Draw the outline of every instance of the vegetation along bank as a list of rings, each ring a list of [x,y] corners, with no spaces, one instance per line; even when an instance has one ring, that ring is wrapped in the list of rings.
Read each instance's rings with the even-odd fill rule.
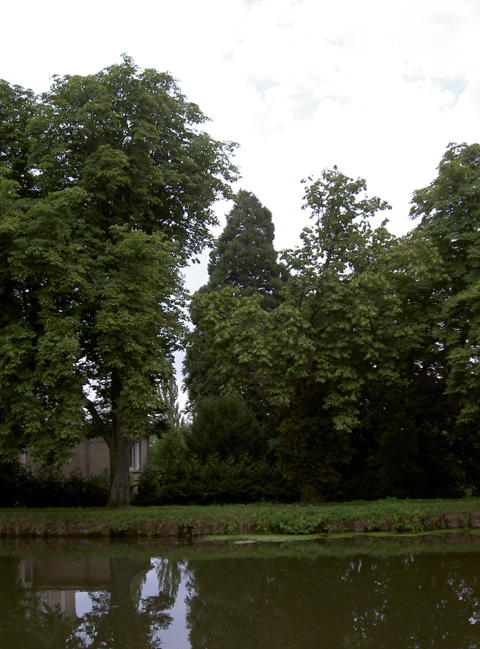
[[[379,532],[388,533],[419,533],[435,530],[480,530],[480,499],[467,500],[422,502],[378,501],[365,504],[331,505],[236,505],[232,506],[127,508],[118,510],[104,509],[53,509],[31,510],[6,509],[0,510],[0,536],[144,536],[155,537],[218,535],[299,535]]]

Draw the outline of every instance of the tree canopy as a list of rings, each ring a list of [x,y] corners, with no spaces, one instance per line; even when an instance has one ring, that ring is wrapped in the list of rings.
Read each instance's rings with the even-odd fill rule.
[[[367,197],[365,180],[351,180],[335,168],[323,172],[319,179],[306,181],[304,208],[310,211],[312,223],[301,235],[302,245],[282,254],[290,273],[280,305],[269,312],[262,309],[260,296],[238,298],[222,293],[215,300],[202,295],[203,319],[213,330],[211,354],[217,359],[220,389],[223,394],[234,394],[244,386],[247,372],[258,397],[275,416],[276,434],[272,442],[283,473],[301,486],[305,496],[341,497],[377,497],[386,494],[432,493],[430,483],[440,489],[442,480],[458,481],[458,463],[444,464],[459,438],[468,439],[468,431],[459,432],[450,419],[457,403],[446,397],[443,358],[436,335],[444,297],[445,273],[438,249],[422,230],[397,239],[388,233],[385,222],[374,230],[369,219],[389,207],[383,200]],[[237,301],[228,307],[228,299]]]
[[[229,186],[237,172],[230,160],[235,145],[214,140],[200,128],[207,120],[198,107],[183,96],[172,76],[152,69],[140,70],[127,55],[122,62],[93,75],[56,77],[50,91],[39,96],[2,81],[0,87],[6,123],[0,131],[0,161],[2,168],[0,215],[1,294],[0,429],[3,450],[17,453],[28,445],[51,459],[61,459],[79,435],[104,436],[110,450],[111,474],[110,505],[129,502],[128,441],[156,428],[164,409],[159,386],[171,378],[172,356],[183,330],[182,313],[184,294],[180,270],[187,260],[201,251],[210,239],[209,228],[216,220],[211,206],[219,196],[229,196]]]
[[[432,241],[439,253],[445,273],[444,277],[441,308],[436,325],[435,334],[445,357],[447,365],[447,389],[449,393],[458,397],[461,404],[460,420],[464,422],[476,422],[480,414],[480,189],[480,145],[450,144],[438,167],[438,176],[429,186],[414,193],[411,212],[412,219],[422,217],[416,232]]]

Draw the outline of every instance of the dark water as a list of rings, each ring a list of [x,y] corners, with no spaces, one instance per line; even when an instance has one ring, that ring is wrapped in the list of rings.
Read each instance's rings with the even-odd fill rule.
[[[258,648],[313,649],[317,647],[362,648],[480,648],[480,545],[478,536],[443,535],[438,537],[392,541],[367,538],[290,544],[241,544],[200,542],[194,545],[172,543],[136,543],[16,541],[0,541],[0,649],[99,648],[233,649]]]

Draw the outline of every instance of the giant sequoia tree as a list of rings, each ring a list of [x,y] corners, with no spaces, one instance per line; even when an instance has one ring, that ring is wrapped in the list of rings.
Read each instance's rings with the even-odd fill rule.
[[[60,459],[79,435],[103,436],[110,449],[111,486],[110,505],[129,503],[128,440],[154,429],[162,417],[163,406],[159,386],[171,377],[172,354],[182,329],[180,308],[184,297],[178,271],[189,258],[202,250],[209,238],[208,227],[216,221],[210,208],[217,197],[227,195],[236,171],[229,160],[233,145],[216,141],[199,129],[206,119],[196,105],[187,101],[171,76],[149,69],[139,70],[129,58],[94,75],[56,78],[49,92],[39,96],[1,81],[3,123],[0,129],[0,160],[2,175],[0,211],[1,298],[0,381],[0,437],[3,452],[17,453],[28,444],[47,457]]]
[[[236,196],[234,206],[227,216],[226,226],[216,242],[213,250],[210,255],[208,288],[212,290],[226,286],[231,286],[241,295],[262,295],[262,306],[268,310],[279,304],[284,268],[277,261],[278,255],[273,246],[274,236],[274,226],[271,212],[263,206],[255,195],[241,189]]]
[[[219,370],[221,359],[213,344],[214,330],[210,316],[212,310],[205,303],[212,305],[217,317],[224,318],[231,310],[236,308],[243,297],[256,296],[260,297],[262,310],[270,311],[281,302],[280,291],[285,282],[286,268],[276,260],[278,255],[274,248],[274,226],[271,212],[250,192],[241,189],[235,197],[235,203],[227,218],[226,226],[216,242],[213,250],[210,254],[209,273],[209,282],[195,294],[190,308],[191,318],[195,327],[189,336],[185,365],[185,383],[188,389],[191,403],[220,393],[223,378]],[[258,403],[255,387],[247,378],[243,386],[243,394],[254,408]]]

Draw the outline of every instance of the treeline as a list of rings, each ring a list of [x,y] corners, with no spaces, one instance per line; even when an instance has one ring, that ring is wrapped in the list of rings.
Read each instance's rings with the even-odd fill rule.
[[[480,486],[479,390],[480,300],[480,145],[449,145],[431,185],[414,193],[410,213],[417,226],[404,237],[393,237],[385,224],[373,228],[371,219],[390,208],[382,199],[367,197],[365,181],[347,178],[336,168],[324,171],[318,180],[305,180],[304,208],[310,212],[311,225],[302,231],[300,247],[282,252],[279,263],[273,246],[274,230],[271,214],[253,194],[241,190],[209,260],[209,282],[194,295],[190,308],[194,330],[189,334],[185,364],[185,382],[190,399],[191,425],[177,425],[158,445],[139,491],[139,502],[226,502],[251,500],[308,498],[332,500],[374,499],[384,497],[452,497],[478,494]]]

